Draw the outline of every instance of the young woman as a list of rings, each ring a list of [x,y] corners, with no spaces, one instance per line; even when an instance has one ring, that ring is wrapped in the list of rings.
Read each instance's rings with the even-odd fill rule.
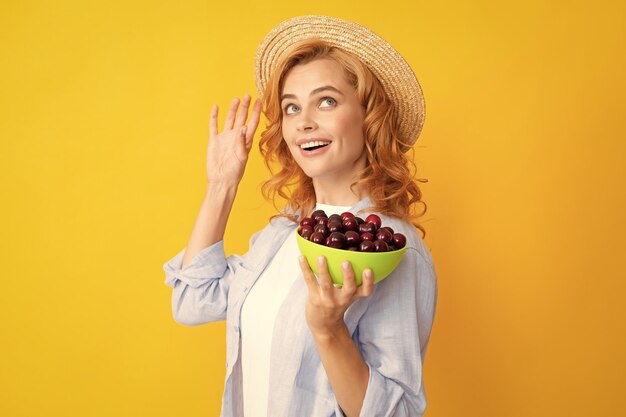
[[[426,405],[422,367],[434,317],[437,295],[436,276],[430,255],[419,234],[415,206],[423,203],[406,154],[421,131],[424,115],[422,92],[409,66],[391,46],[369,30],[357,24],[323,16],[304,16],[283,22],[269,33],[259,48],[256,65],[256,79],[269,125],[261,135],[260,149],[273,175],[263,186],[266,197],[284,196],[289,205],[251,238],[249,251],[244,256],[225,256],[222,238],[237,189],[243,174],[261,112],[261,100],[256,100],[250,113],[251,98],[247,95],[232,102],[222,132],[217,127],[218,107],[212,109],[207,160],[208,189],[187,247],[165,265],[166,283],[173,288],[172,308],[175,320],[190,326],[218,320],[227,321],[227,368],[221,416],[422,416]],[[344,285],[339,287],[332,285],[324,258],[318,259],[319,277],[315,276],[298,250],[295,235],[299,220],[319,208],[328,213],[377,213],[385,224],[407,236],[407,250],[401,263],[390,276],[375,285],[371,270],[364,270],[360,287],[348,262],[342,264]]]

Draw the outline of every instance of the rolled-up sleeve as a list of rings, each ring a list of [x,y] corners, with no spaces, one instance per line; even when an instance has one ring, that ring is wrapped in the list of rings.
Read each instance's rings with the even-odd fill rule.
[[[423,384],[422,366],[433,322],[436,305],[437,293],[436,275],[431,261],[412,248],[408,248],[403,261],[393,274],[378,284],[369,306],[359,323],[358,330],[358,339],[361,351],[370,371],[367,389],[360,415],[365,416],[396,417],[418,417],[424,414],[426,406],[426,396]]]
[[[164,264],[163,268],[166,274],[165,284],[172,287],[172,311],[175,321],[181,324],[192,326],[214,321],[224,320],[226,316],[229,289],[233,274],[236,270],[237,258],[233,257],[227,260],[224,253],[223,240],[204,249],[195,255],[189,263],[182,268],[182,260],[185,253],[185,248],[169,261]]]
[[[204,285],[211,280],[222,276],[227,266],[224,251],[223,240],[204,249],[195,255],[189,263],[183,268],[182,263],[186,250],[185,248],[170,260],[164,264],[163,268],[166,274],[165,284],[175,289],[179,281],[193,288],[198,288]]]

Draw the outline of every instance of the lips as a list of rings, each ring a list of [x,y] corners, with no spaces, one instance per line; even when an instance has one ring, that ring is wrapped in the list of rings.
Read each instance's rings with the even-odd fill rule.
[[[295,145],[299,147],[302,154],[305,155],[310,155],[317,154],[316,150],[317,151],[327,147],[332,141],[326,138],[316,137],[310,138],[301,138],[296,141]]]
[[[331,143],[329,142],[331,141],[317,140],[313,140],[304,143],[300,145],[300,149],[308,151],[318,149],[322,147],[324,147]]]

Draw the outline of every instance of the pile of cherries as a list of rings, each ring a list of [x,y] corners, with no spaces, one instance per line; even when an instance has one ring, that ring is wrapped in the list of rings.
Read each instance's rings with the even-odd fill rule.
[[[380,216],[373,214],[368,215],[364,220],[349,212],[345,212],[340,215],[334,214],[327,216],[323,210],[316,210],[308,217],[303,218],[299,223],[298,234],[304,238],[314,243],[333,248],[364,252],[384,252],[402,249],[406,244],[406,237],[400,233],[395,233],[391,227],[382,227]]]

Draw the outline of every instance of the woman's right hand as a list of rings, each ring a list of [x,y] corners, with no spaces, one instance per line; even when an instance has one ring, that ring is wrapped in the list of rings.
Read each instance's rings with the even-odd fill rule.
[[[242,179],[255,132],[259,123],[261,111],[261,99],[256,99],[250,117],[246,125],[251,99],[250,95],[245,95],[241,101],[236,97],[232,102],[222,131],[218,132],[218,106],[214,105],[211,112],[210,125],[210,136],[207,153],[207,177],[210,184],[218,184],[236,187]]]

